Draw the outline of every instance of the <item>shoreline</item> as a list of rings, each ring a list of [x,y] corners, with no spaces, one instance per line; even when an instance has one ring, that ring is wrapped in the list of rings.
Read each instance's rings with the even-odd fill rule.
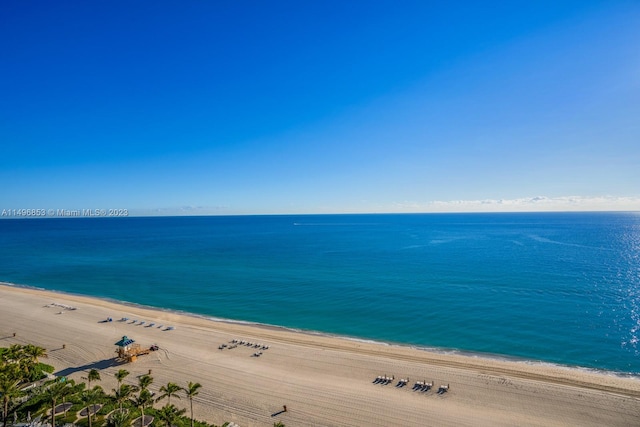
[[[203,384],[201,395],[194,402],[196,418],[219,424],[230,421],[243,426],[272,425],[275,420],[295,426],[423,425],[427,418],[440,425],[581,425],[640,425],[640,379],[587,371],[577,368],[500,360],[456,354],[444,354],[403,346],[293,331],[280,328],[220,321],[146,307],[128,305],[102,299],[20,286],[0,284],[0,345],[32,343],[48,349],[49,359],[45,362],[54,365],[56,373],[79,381],[93,365],[101,368],[102,387],[108,392],[115,385],[114,372],[123,367],[132,372],[130,382],[135,383],[137,377],[152,369],[156,388],[169,381],[184,385],[188,380]],[[115,341],[127,334],[143,345],[157,344],[162,349],[127,365],[113,365]],[[269,345],[260,357],[252,357],[253,349],[243,347],[219,350],[219,345],[240,338]],[[434,390],[424,393],[412,391],[411,387],[416,380],[433,381],[435,388],[442,384],[451,384],[451,390],[439,396]],[[371,383],[379,375],[394,376],[394,384],[382,386]],[[291,410],[278,418],[271,417],[284,403]],[[411,378],[410,384],[404,388],[394,387],[399,378]],[[117,321],[122,317],[139,320],[135,323]],[[72,306],[77,310],[51,308],[52,301],[57,307]],[[174,326],[174,331],[149,325]],[[102,322],[111,316],[114,322]],[[189,404],[182,399],[178,405]]]
[[[430,347],[417,344],[376,340],[368,338],[340,335],[327,332],[282,326],[244,320],[230,319],[178,310],[152,306],[105,297],[101,297],[70,293],[65,291],[47,289],[30,285],[17,284],[0,280],[0,287],[4,286],[19,289],[28,289],[56,294],[63,296],[93,299],[104,302],[128,307],[161,312],[219,323],[234,325],[242,325],[269,330],[273,330],[313,336],[331,338],[369,344],[394,347],[415,350],[443,356],[452,355],[475,359],[491,361],[516,363],[533,366],[545,366],[554,368],[574,370],[605,375],[609,375],[620,378],[640,379],[640,373],[613,370],[601,368],[558,363],[548,361],[522,358],[516,356],[493,353],[476,352],[462,349]]]

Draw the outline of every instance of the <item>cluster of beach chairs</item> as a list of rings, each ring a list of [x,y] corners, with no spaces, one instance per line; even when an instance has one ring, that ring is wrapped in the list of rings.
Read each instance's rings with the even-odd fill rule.
[[[55,307],[62,308],[63,310],[67,310],[72,311],[77,310],[77,308],[72,306],[67,305],[53,302],[44,306],[47,308]],[[55,314],[63,314],[63,311],[59,311],[59,312]]]
[[[433,386],[435,382],[433,381],[430,383],[425,380],[426,381],[417,381],[414,385],[412,390],[418,392],[426,392],[430,390]]]
[[[221,344],[218,348],[220,350],[237,348],[239,346],[244,346],[260,350],[252,354],[252,357],[259,357],[263,354],[262,350],[268,350],[269,346],[264,344],[245,341],[245,340],[234,339],[229,342],[229,345],[225,344]]]
[[[373,384],[387,385],[394,381],[395,377],[394,376],[390,377],[387,377],[386,374],[382,376],[378,376],[373,382]]]
[[[415,392],[426,393],[434,387],[435,381],[428,382],[426,381],[416,381],[411,390]],[[395,382],[395,376],[390,377],[385,374],[376,377],[373,381],[373,384],[382,385],[388,385]],[[402,388],[408,385],[409,382],[409,378],[401,378],[395,385],[396,388]],[[436,394],[441,395],[445,393],[449,390],[449,384],[439,386]]]
[[[135,319],[131,320],[130,319],[126,317],[122,317],[119,322],[123,322],[138,326],[143,326],[147,328],[153,328],[162,329],[165,331],[170,331],[175,329],[175,327],[173,326],[165,326],[161,324],[156,326],[156,324],[154,323],[147,323],[144,321],[139,321]]]
[[[76,307],[70,306],[63,304],[53,302],[45,306],[45,307],[49,308],[50,307],[58,307],[66,310],[70,310],[72,311],[77,309]]]

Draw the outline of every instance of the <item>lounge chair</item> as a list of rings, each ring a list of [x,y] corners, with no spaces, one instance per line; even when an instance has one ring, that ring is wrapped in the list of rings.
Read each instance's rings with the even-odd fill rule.
[[[396,385],[397,388],[401,388],[405,386],[408,382],[408,379],[401,378],[399,381]]]
[[[441,385],[438,390],[437,394],[441,395],[445,393],[449,390],[449,384],[445,385]]]

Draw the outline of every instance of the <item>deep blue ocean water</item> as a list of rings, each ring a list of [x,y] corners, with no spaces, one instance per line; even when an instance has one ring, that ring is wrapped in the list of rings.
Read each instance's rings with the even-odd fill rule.
[[[640,374],[640,213],[557,213],[501,214],[341,215],[33,219],[0,221],[0,281],[116,300],[210,316],[423,347],[511,357],[636,374]]]

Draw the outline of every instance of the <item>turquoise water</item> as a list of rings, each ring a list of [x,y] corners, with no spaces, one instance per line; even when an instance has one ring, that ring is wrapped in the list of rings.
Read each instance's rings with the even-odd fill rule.
[[[344,215],[49,219],[0,221],[0,280],[35,287],[106,298],[210,316],[431,348],[497,355],[629,373],[640,374],[640,214],[629,213],[540,213],[514,214]]]

